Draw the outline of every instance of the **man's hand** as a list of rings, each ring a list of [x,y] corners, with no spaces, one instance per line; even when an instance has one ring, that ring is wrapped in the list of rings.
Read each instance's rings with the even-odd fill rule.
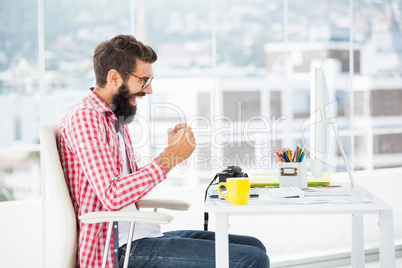
[[[189,157],[195,149],[196,145],[195,141],[194,134],[191,129],[186,123],[175,125],[175,129],[168,129],[168,146],[166,150],[157,159],[165,169],[166,173],[172,168]]]

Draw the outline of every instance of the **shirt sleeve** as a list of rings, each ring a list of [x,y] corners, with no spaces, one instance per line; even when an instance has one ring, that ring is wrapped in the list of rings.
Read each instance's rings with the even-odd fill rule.
[[[83,173],[99,199],[107,210],[112,211],[119,210],[124,207],[135,202],[140,199],[145,195],[154,187],[166,178],[166,173],[163,167],[157,160],[153,160],[150,164],[124,177],[119,176],[116,151],[118,147],[117,141],[112,136],[115,134],[108,130],[104,115],[93,109],[89,108],[84,108],[76,112],[70,119],[64,132],[67,140],[71,149],[74,153]]]

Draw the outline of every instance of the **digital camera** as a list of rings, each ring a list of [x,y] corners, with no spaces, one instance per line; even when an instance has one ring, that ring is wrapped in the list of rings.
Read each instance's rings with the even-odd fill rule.
[[[219,183],[224,182],[226,182],[226,178],[239,177],[248,177],[247,173],[243,173],[241,168],[237,166],[228,166],[228,167],[218,174],[219,178]]]

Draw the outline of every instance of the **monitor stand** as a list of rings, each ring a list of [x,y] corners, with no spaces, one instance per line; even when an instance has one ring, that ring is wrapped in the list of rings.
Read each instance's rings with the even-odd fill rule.
[[[333,123],[330,125],[332,125],[336,138],[338,145],[340,151],[346,168],[349,178],[351,186],[351,188],[354,188],[355,183],[354,178],[347,161],[346,158],[346,157],[341,141],[338,132]]]
[[[348,175],[350,183],[350,186],[345,185],[345,186],[319,187],[310,187],[302,189],[304,193],[305,196],[344,196],[351,195],[353,189],[355,185],[355,183],[353,175],[349,166],[347,162],[346,157],[343,146],[340,139],[339,134],[333,123],[331,123],[333,129],[335,134],[338,146],[344,162]]]

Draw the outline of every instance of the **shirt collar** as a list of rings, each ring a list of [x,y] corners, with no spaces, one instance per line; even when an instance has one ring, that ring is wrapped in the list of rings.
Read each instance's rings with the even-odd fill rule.
[[[112,111],[100,97],[93,92],[94,87],[93,89],[93,87],[88,90],[88,91],[87,99],[95,108],[101,112],[106,113],[110,113],[112,117],[115,121],[117,121],[117,117],[115,115]]]

